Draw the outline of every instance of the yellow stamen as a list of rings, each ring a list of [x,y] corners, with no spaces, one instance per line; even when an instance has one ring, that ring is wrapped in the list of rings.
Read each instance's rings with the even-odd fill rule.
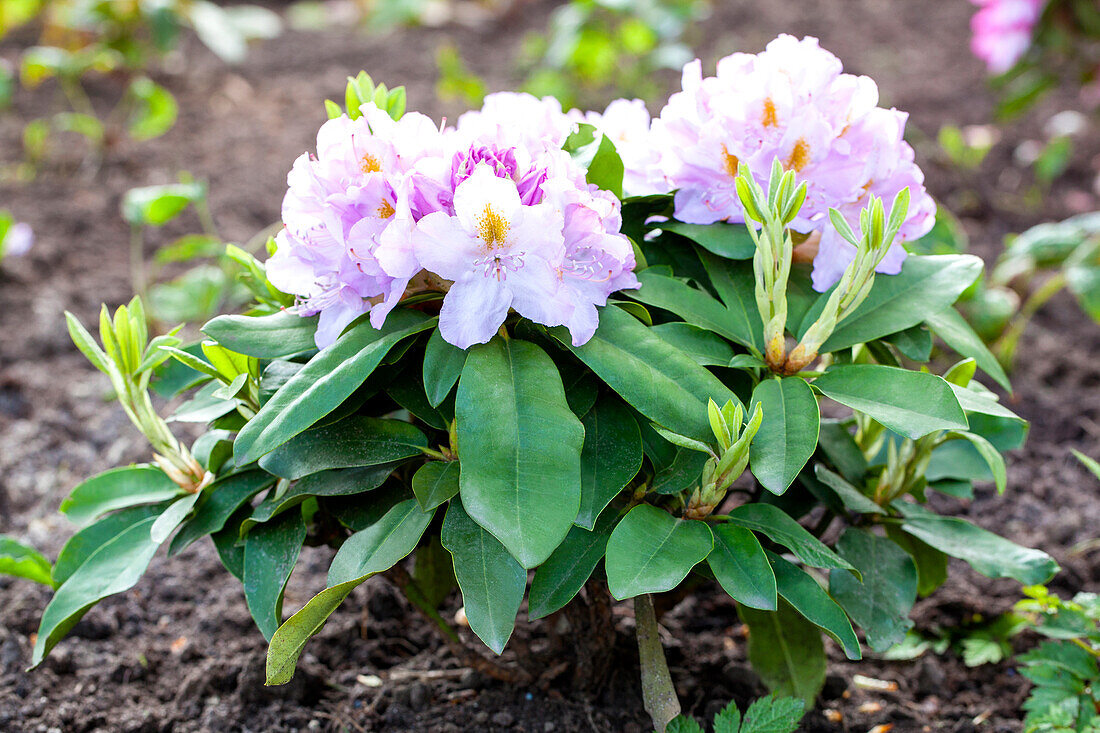
[[[762,124],[766,127],[774,127],[778,125],[778,117],[774,101],[770,98],[766,98],[763,103]]]
[[[379,172],[382,170],[381,163],[377,157],[369,153],[363,155],[361,161],[361,171],[366,174],[367,173]]]
[[[785,162],[785,168],[799,172],[810,162],[810,148],[808,143],[805,138],[799,138],[796,142],[788,158]]]
[[[739,159],[729,152],[725,144],[722,145],[723,163],[724,172],[732,178],[736,178],[738,174],[739,163]]]
[[[477,219],[478,234],[485,243],[488,249],[504,245],[509,229],[509,223],[487,203],[481,215]]]
[[[388,200],[383,199],[376,212],[378,218],[387,219],[393,216],[395,212],[395,210]]]

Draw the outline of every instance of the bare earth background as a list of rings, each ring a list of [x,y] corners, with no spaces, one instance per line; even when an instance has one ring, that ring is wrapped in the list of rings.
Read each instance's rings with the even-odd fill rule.
[[[121,143],[92,174],[81,167],[82,146],[61,147],[30,185],[0,184],[0,204],[34,227],[39,241],[29,257],[6,262],[0,276],[0,532],[25,537],[53,556],[70,532],[55,507],[80,479],[123,462],[147,460],[147,452],[117,407],[105,400],[108,385],[77,352],[65,334],[63,309],[92,321],[102,300],[113,306],[129,298],[128,231],[118,212],[120,196],[132,186],[172,181],[182,169],[210,182],[213,214],[226,237],[244,239],[277,220],[290,162],[308,148],[324,116],[321,99],[341,95],[345,76],[364,68],[377,80],[408,86],[410,109],[452,117],[463,110],[435,101],[435,48],[450,39],[494,90],[515,86],[512,61],[523,33],[543,27],[553,3],[530,1],[502,20],[473,28],[416,29],[385,37],[367,37],[351,30],[289,34],[255,47],[244,65],[229,69],[192,41],[174,68],[155,76],[180,99],[181,119],[166,137],[146,143]],[[202,542],[170,561],[158,557],[139,586],[91,611],[39,670],[27,674],[31,637],[50,593],[27,582],[0,579],[0,731],[261,731],[305,730],[444,731],[648,731],[641,705],[628,604],[617,608],[620,653],[611,683],[592,697],[577,696],[559,679],[519,690],[464,672],[403,600],[380,578],[359,589],[308,648],[292,685],[267,691],[262,685],[264,644],[249,618],[238,584],[221,568],[212,547]],[[975,251],[991,260],[1006,232],[1100,206],[1091,190],[1100,138],[1095,126],[1082,141],[1070,169],[1038,210],[1024,203],[1027,175],[1012,164],[1012,150],[1019,141],[1036,136],[1049,113],[1076,106],[1072,96],[1055,97],[1007,131],[978,173],[959,173],[938,161],[933,140],[941,123],[985,123],[993,109],[983,70],[966,49],[971,5],[963,0],[803,0],[799,2],[724,0],[694,39],[706,62],[735,50],[755,52],[779,32],[816,35],[854,71],[878,80],[884,103],[912,112],[910,131],[932,192],[961,215]],[[940,507],[1054,555],[1065,569],[1053,585],[1063,593],[1100,588],[1100,554],[1069,549],[1100,534],[1100,488],[1071,457],[1071,447],[1100,456],[1100,330],[1063,297],[1041,314],[1022,340],[1012,407],[1034,423],[1028,445],[1010,458],[1010,491],[1002,498],[983,486],[973,502],[939,499]],[[1007,663],[970,670],[952,655],[909,663],[847,663],[832,649],[834,663],[819,709],[806,718],[805,730],[864,731],[884,722],[901,731],[1017,731],[1025,684]],[[733,697],[743,703],[763,691],[745,663],[745,641],[730,600],[709,588],[665,616],[670,662],[686,709],[702,717]],[[917,606],[913,617],[923,630],[1006,611],[1019,596],[1015,583],[985,579],[959,566],[945,588]],[[49,88],[17,95],[15,111],[0,116],[0,163],[18,161],[22,124],[57,108]],[[288,613],[322,588],[329,552],[306,551],[286,595]],[[520,622],[514,644],[544,650],[550,639],[544,624]],[[898,682],[897,693],[869,693],[851,684],[855,673]],[[117,91],[110,80],[98,80],[88,90],[106,108]],[[0,43],[0,55],[13,61],[29,36]],[[385,682],[377,689],[356,682],[360,674],[378,674]],[[188,221],[163,233],[163,242],[198,226]],[[843,723],[829,723],[822,710],[840,711]],[[441,679],[414,672],[453,669]]]

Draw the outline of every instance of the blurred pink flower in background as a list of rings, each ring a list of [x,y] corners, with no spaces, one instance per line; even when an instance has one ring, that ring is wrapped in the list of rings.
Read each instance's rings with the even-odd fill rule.
[[[1001,74],[1011,69],[1027,50],[1031,43],[1033,29],[1042,12],[1046,0],[970,0],[980,8],[971,20],[972,37],[971,43],[972,52],[986,64],[990,74]]]

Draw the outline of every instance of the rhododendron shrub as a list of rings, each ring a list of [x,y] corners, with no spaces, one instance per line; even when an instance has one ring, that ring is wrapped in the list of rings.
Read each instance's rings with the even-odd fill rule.
[[[495,95],[451,128],[404,110],[403,92],[351,79],[347,114],[331,103],[314,151],[293,164],[274,256],[249,272],[295,303],[266,297],[252,313],[216,317],[202,328],[207,340],[188,348],[175,333],[148,340],[137,303],[101,320],[99,341],[71,317],[73,339],[113,383],[132,420],[150,440],[158,463],[115,469],[76,488],[62,510],[83,526],[54,565],[55,597],[45,612],[33,662],[38,663],[93,603],[132,586],[162,543],[170,555],[209,535],[228,571],[240,579],[256,626],[269,640],[268,683],[285,684],[306,644],[355,588],[381,573],[401,588],[462,661],[503,679],[530,681],[540,657],[505,663],[478,655],[441,614],[456,585],[468,630],[498,655],[509,640],[525,597],[530,620],[563,612],[571,621],[574,662],[611,659],[611,599],[634,601],[644,704],[661,731],[679,709],[660,645],[653,596],[710,584],[730,594],[749,633],[749,657],[768,686],[812,703],[825,678],[825,635],[853,660],[903,639],[914,600],[943,583],[949,555],[990,576],[1042,583],[1057,569],[1051,558],[925,506],[930,491],[968,496],[982,480],[1006,489],[1004,452],[1022,443],[1027,426],[974,378],[978,371],[1007,387],[1003,371],[952,305],[981,273],[981,261],[968,255],[904,257],[904,241],[923,232],[930,207],[910,150],[901,142],[902,114],[877,108],[872,81],[846,76],[813,39],[780,38],[759,56],[732,55],[709,80],[692,63],[681,91],[652,125],[638,104],[624,101],[590,116],[527,96]],[[307,604],[285,618],[282,592],[304,543],[335,547],[327,577]],[[154,378],[192,393],[176,417],[211,424],[188,449],[152,411],[146,391]],[[965,358],[938,377],[928,369],[935,337]]]

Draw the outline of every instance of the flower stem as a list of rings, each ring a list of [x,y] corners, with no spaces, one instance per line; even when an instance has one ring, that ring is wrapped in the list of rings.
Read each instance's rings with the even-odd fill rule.
[[[634,604],[641,674],[641,679],[644,707],[651,717],[657,732],[664,733],[669,722],[679,714],[681,710],[660,640],[655,612],[651,595],[644,594],[635,597]]]

